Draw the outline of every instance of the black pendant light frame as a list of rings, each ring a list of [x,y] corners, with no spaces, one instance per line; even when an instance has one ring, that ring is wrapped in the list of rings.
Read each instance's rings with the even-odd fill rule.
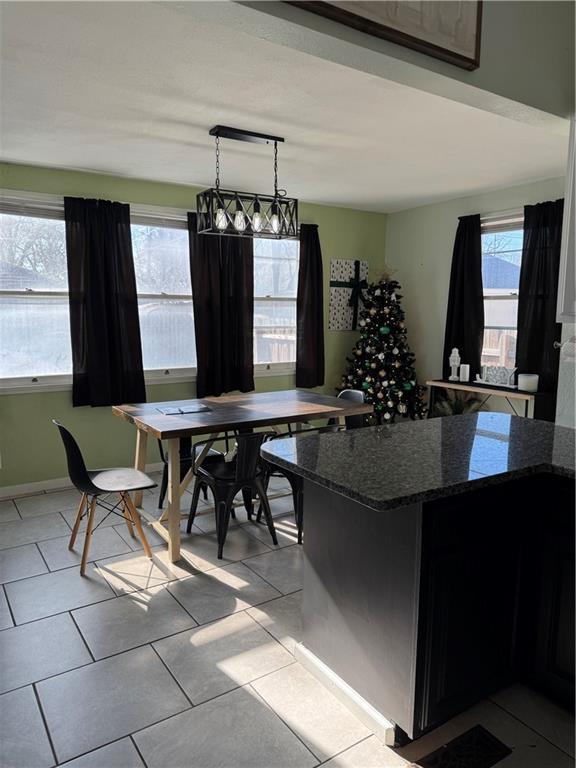
[[[216,138],[216,185],[197,194],[197,233],[202,234],[212,234],[238,237],[280,239],[298,239],[298,199],[286,197],[285,190],[278,189],[277,174],[277,144],[284,142],[284,138],[222,126],[216,126],[208,132]],[[219,140],[223,138],[259,143],[274,144],[274,191],[272,195],[227,190],[220,187]]]

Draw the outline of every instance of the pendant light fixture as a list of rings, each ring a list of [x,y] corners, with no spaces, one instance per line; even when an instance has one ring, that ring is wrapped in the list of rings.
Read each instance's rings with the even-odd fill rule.
[[[284,138],[222,126],[216,126],[208,132],[215,137],[216,157],[216,173],[215,186],[205,190],[197,196],[197,230],[199,234],[214,234],[255,238],[298,239],[298,199],[287,198],[285,190],[278,188],[278,143],[284,143]],[[274,158],[274,190],[272,195],[240,192],[220,188],[220,138],[258,143],[273,144]]]

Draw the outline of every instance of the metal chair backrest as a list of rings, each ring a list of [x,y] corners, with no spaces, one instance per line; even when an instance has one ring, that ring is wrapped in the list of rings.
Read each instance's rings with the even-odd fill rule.
[[[345,389],[338,394],[338,398],[357,403],[364,403],[364,395],[362,391],[350,389]],[[360,428],[365,426],[365,419],[364,415],[360,414],[358,415],[350,415],[345,417],[346,428],[349,429]]]
[[[255,432],[251,433],[239,433],[236,438],[237,444],[237,451],[235,460],[236,464],[236,481],[239,483],[243,481],[252,482],[256,474],[260,457],[260,449],[266,436],[265,432]]]
[[[98,494],[99,490],[92,482],[89,477],[81,451],[75,439],[68,429],[61,425],[58,421],[53,419],[52,421],[59,429],[66,453],[69,477],[76,489],[82,493],[93,494]]]

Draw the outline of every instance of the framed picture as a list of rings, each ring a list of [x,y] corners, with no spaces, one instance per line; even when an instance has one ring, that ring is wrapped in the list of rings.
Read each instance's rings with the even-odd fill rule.
[[[468,70],[476,69],[479,65],[480,53],[482,3],[478,0],[393,0],[365,1],[361,0],[314,2],[303,0],[293,0],[290,4],[333,20],[366,33],[412,49]]]

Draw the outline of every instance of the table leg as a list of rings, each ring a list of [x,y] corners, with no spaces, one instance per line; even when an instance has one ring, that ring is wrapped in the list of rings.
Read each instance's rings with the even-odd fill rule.
[[[168,441],[168,532],[169,536],[168,549],[168,554],[170,562],[177,562],[180,558],[180,471],[180,442],[179,438],[173,438]]]
[[[137,428],[135,463],[135,468],[143,472],[145,471],[146,462],[147,434],[145,431]],[[135,491],[134,495],[133,502],[136,507],[140,507],[142,505],[143,491]]]

